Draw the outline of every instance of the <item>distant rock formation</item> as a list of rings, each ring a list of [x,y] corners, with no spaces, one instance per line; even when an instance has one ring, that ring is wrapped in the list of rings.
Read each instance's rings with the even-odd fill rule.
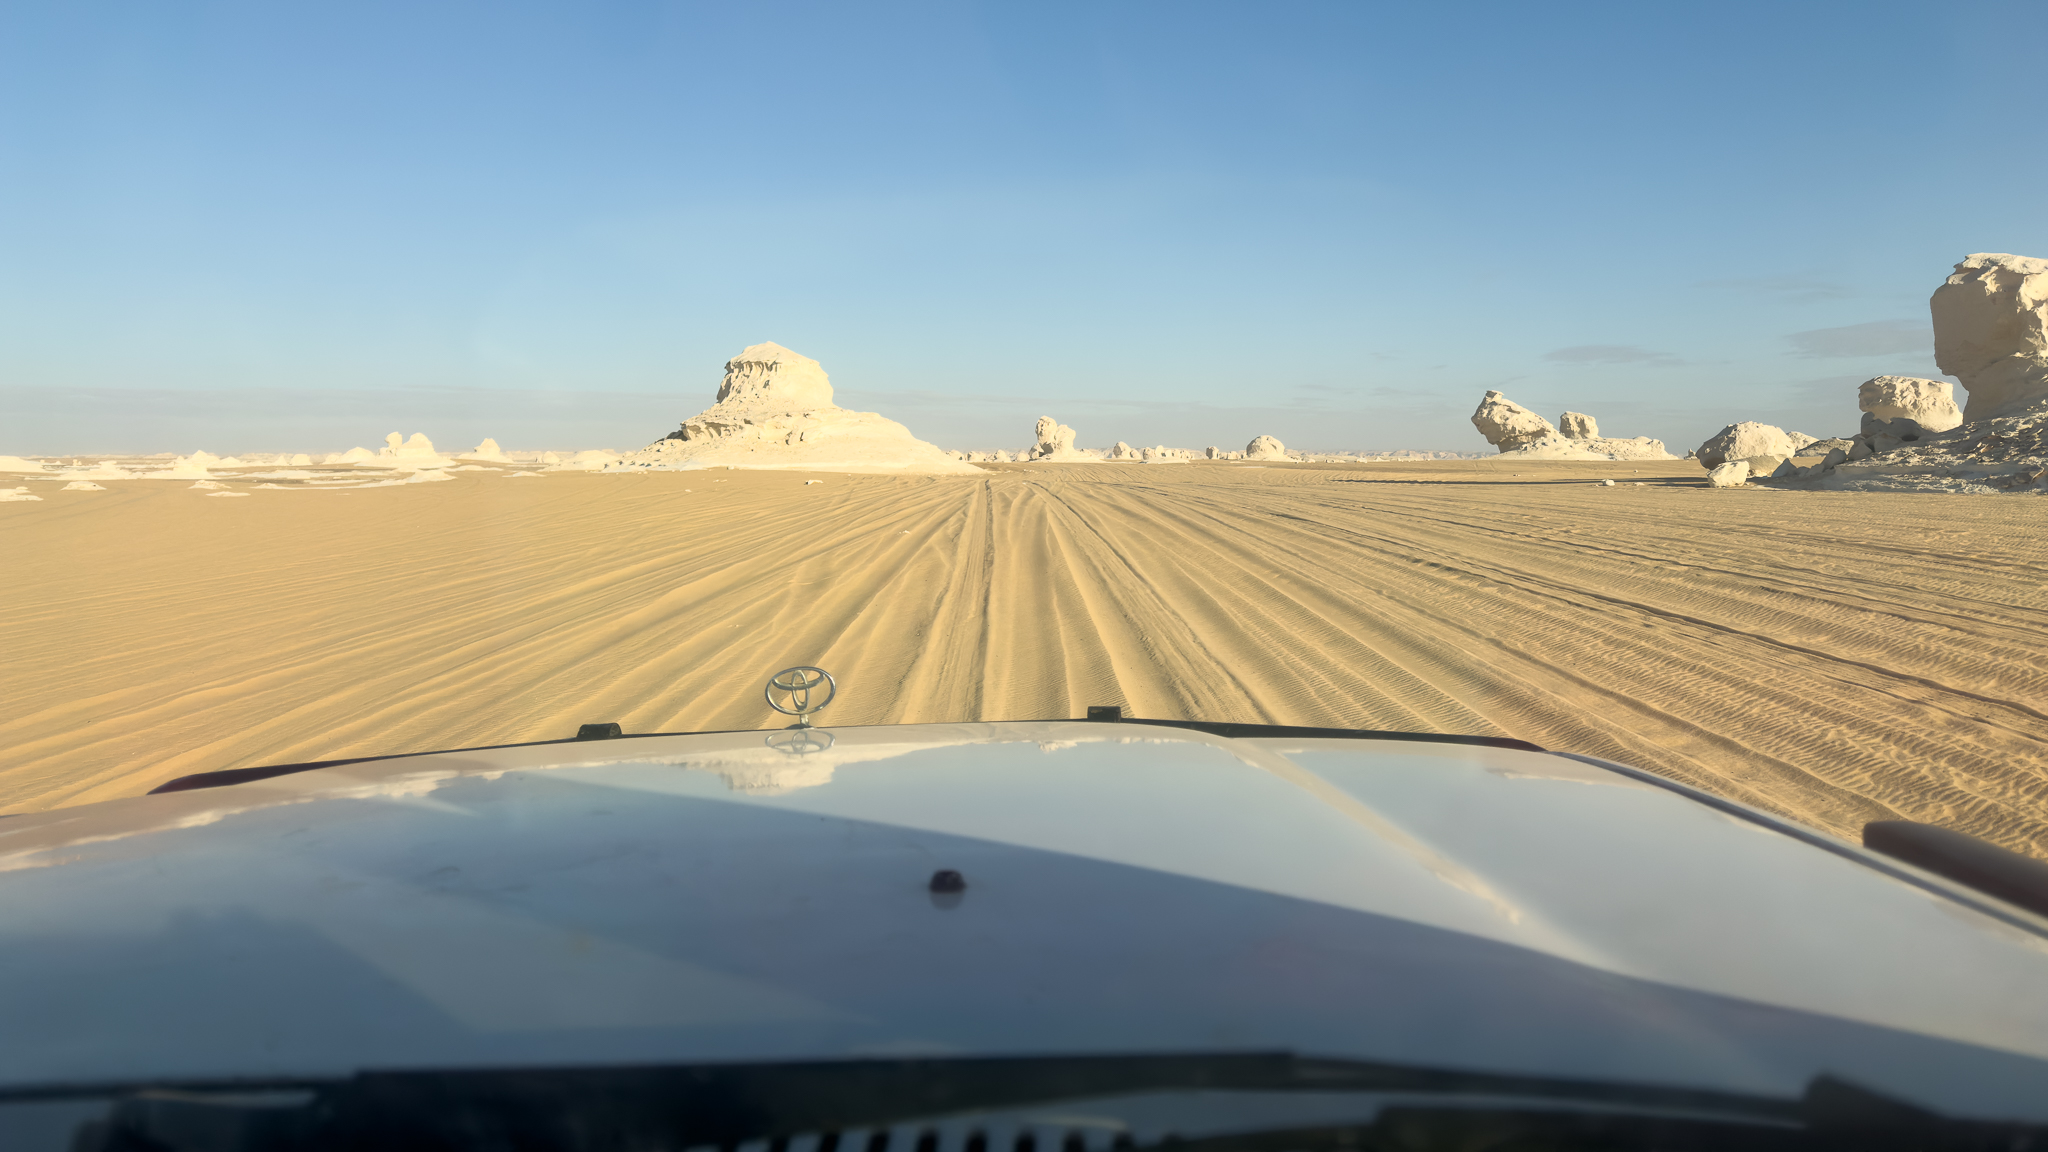
[[[386,436],[386,447],[380,451],[375,459],[361,463],[369,466],[408,471],[443,468],[453,463],[439,454],[430,440],[422,433],[415,433],[408,439],[398,432],[392,432]]]
[[[1599,437],[1597,421],[1582,413],[1565,413],[1563,419],[1569,430],[1560,431],[1536,413],[1513,402],[1498,391],[1487,391],[1470,419],[1478,431],[1502,453],[1529,459],[1571,460],[1643,460],[1672,458],[1661,441],[1646,437],[1627,439]]]
[[[834,406],[832,386],[819,363],[772,342],[749,347],[727,362],[715,403],[665,438],[630,456],[600,465],[601,469],[734,467],[752,469],[980,474],[980,470],[915,437],[902,425],[876,414],[851,411]]]
[[[477,447],[460,455],[465,459],[485,460],[495,462],[510,462],[510,457],[504,454],[495,439],[485,437]]]
[[[1244,460],[1287,460],[1291,459],[1281,441],[1269,435],[1259,435],[1248,443],[1244,453]]]
[[[1035,427],[1036,444],[1023,454],[1023,459],[1050,462],[1092,462],[1100,460],[1100,456],[1075,448],[1076,434],[1074,429],[1060,423],[1048,415],[1037,420]]]
[[[1119,441],[1109,450],[1107,458],[1111,460],[1130,460],[1137,459],[1139,455],[1127,442]]]
[[[1967,256],[1930,298],[1936,362],[1941,371],[1958,378],[1969,397],[1962,415],[1972,421],[2014,416],[2048,402],[2048,260],[1998,253],[1980,253]]]

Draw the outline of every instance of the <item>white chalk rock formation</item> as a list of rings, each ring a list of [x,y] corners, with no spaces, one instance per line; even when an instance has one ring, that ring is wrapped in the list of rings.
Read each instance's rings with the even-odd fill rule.
[[[1249,460],[1286,460],[1290,459],[1284,446],[1278,439],[1269,435],[1261,435],[1254,438],[1247,444],[1243,458]]]
[[[1661,441],[1646,437],[1626,439],[1599,437],[1597,422],[1582,413],[1564,413],[1565,431],[1560,431],[1534,412],[1511,401],[1498,391],[1487,391],[1471,419],[1475,427],[1503,454],[1531,460],[1646,460],[1672,458]]]
[[[1966,257],[1930,299],[1936,362],[1942,372],[1957,377],[1968,395],[1963,418],[1974,421],[2017,415],[2048,403],[2048,260],[1998,253],[1978,253]]]
[[[139,474],[144,478],[159,479],[185,479],[204,480],[212,478],[211,468],[222,464],[222,459],[200,449],[189,456],[175,457],[168,468]]]
[[[749,347],[727,362],[714,405],[683,423],[678,431],[640,451],[601,467],[610,472],[645,468],[690,469],[712,467],[858,472],[982,474],[980,470],[913,436],[905,426],[874,413],[855,412],[835,406],[829,379],[819,363],[772,342]]]
[[[386,436],[386,446],[372,459],[355,461],[356,466],[382,468],[403,471],[413,471],[444,468],[452,465],[454,461],[440,455],[431,442],[423,433],[414,433],[409,439],[394,431]]]
[[[1711,470],[1730,460],[1743,460],[1769,455],[1790,458],[1800,443],[1812,442],[1814,438],[1805,437],[1797,443],[1784,429],[1751,421],[1746,421],[1728,426],[1702,444],[1697,451],[1696,458],[1703,468]]]
[[[0,472],[17,473],[40,473],[48,470],[42,463],[15,456],[0,456]]]
[[[1133,460],[1139,458],[1139,453],[1130,447],[1126,442],[1119,441],[1109,450],[1108,459],[1113,460]]]
[[[84,480],[73,480],[64,486],[63,491],[106,491],[103,485]]]
[[[1471,417],[1472,422],[1479,432],[1502,452],[1514,451],[1556,434],[1557,430],[1539,415],[1509,400],[1500,391],[1487,391]]]
[[[27,487],[17,487],[13,488],[0,488],[0,502],[34,502],[41,501],[42,497],[32,494]]]
[[[504,453],[494,438],[485,438],[473,450],[459,454],[462,459],[481,460],[504,463],[511,463],[511,458]]]
[[[1099,456],[1075,448],[1076,431],[1049,416],[1043,416],[1035,423],[1035,444],[1023,454],[1022,459],[1053,462],[1091,462],[1101,460]],[[1127,451],[1128,445],[1119,445]]]
[[[1750,466],[1746,460],[1736,460],[1719,464],[1710,470],[1707,477],[1710,485],[1714,487],[1735,487],[1743,485],[1750,477]]]
[[[547,468],[548,471],[595,471],[618,470],[622,467],[622,459],[617,453],[599,449],[579,451],[569,458]]]

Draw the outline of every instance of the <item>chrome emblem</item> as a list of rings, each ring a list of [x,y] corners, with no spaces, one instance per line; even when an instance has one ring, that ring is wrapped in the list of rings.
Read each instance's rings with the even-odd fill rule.
[[[828,672],[814,666],[797,666],[780,671],[770,678],[764,692],[767,703],[777,712],[797,717],[796,728],[812,727],[811,715],[824,709],[836,695],[836,683]]]

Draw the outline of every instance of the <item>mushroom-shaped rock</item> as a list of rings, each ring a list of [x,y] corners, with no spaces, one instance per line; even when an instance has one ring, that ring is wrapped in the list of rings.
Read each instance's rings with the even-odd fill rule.
[[[1596,420],[1589,415],[1576,412],[1566,412],[1561,415],[1557,429],[1566,437],[1572,439],[1587,439],[1598,438],[1600,434]]]
[[[747,348],[727,362],[714,405],[684,422],[677,431],[617,463],[626,467],[687,468],[718,467],[865,472],[969,473],[979,475],[980,470],[915,437],[902,425],[877,414],[851,411],[834,406],[831,384],[819,363],[774,343],[764,343]]]
[[[1971,422],[2019,414],[2048,401],[2048,260],[1998,253],[1978,253],[1966,257],[1930,299],[1936,363],[1943,372],[1959,379],[1968,396],[1962,415]]]
[[[1487,391],[1470,419],[1481,435],[1503,452],[1514,451],[1556,433],[1556,429],[1534,412],[1510,401],[1500,391]]]
[[[1276,438],[1269,435],[1260,435],[1250,441],[1245,450],[1245,459],[1256,460],[1289,460],[1284,444]]]
[[[1735,487],[1743,485],[1750,477],[1750,466],[1746,460],[1736,460],[1719,464],[1710,470],[1707,478],[1711,487]]]
[[[358,462],[370,466],[412,471],[445,467],[453,462],[439,454],[430,440],[422,433],[414,433],[409,439],[394,431],[386,436],[386,445],[373,460]]]
[[[1728,426],[1702,444],[1697,451],[1696,458],[1703,468],[1711,470],[1730,460],[1741,460],[1768,455],[1790,458],[1797,446],[1792,437],[1780,428],[1751,421],[1746,421]]]
[[[1962,424],[1963,417],[1953,398],[1953,387],[1948,381],[1894,376],[1878,376],[1859,385],[1858,400],[1860,409],[1874,420],[1888,423],[1901,419],[1912,420],[1921,431],[1928,433],[1946,431]]]
[[[1096,458],[1075,449],[1076,432],[1071,427],[1061,424],[1050,416],[1040,417],[1035,426],[1036,444],[1026,454],[1027,459],[1056,461],[1091,460]]]

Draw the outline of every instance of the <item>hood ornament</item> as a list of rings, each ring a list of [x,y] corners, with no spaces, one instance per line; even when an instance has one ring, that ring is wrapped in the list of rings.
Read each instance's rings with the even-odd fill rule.
[[[767,704],[777,712],[797,717],[797,728],[812,728],[811,715],[825,708],[836,695],[836,683],[829,673],[815,666],[797,666],[780,671],[771,677],[764,691]]]

